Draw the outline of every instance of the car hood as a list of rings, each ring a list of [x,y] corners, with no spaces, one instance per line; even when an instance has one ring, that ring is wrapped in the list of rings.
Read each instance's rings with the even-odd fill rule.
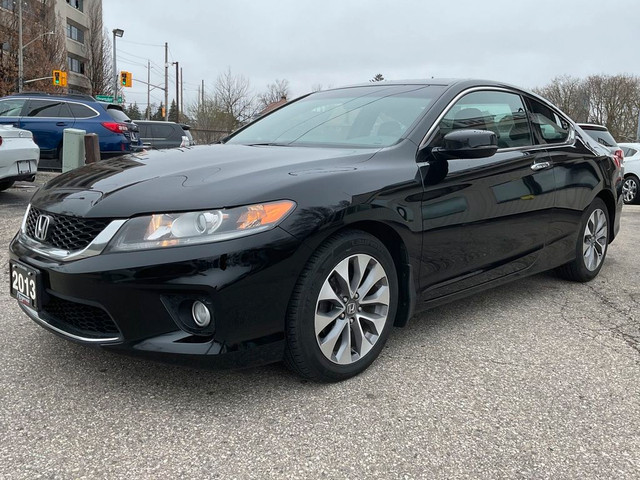
[[[295,185],[308,175],[333,175],[356,169],[356,165],[372,157],[378,149],[351,149],[229,145],[210,145],[190,148],[142,152],[88,165],[61,175],[48,183],[35,194],[32,200],[34,206],[53,213],[76,216],[122,218],[148,213],[222,208],[285,198],[295,200],[294,196],[303,194]]]

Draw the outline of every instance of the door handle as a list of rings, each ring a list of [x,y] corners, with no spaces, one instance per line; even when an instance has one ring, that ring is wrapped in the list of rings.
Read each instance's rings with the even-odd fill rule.
[[[544,161],[544,162],[533,163],[531,166],[531,169],[535,171],[542,170],[551,167],[552,163],[548,161]]]
[[[56,126],[65,126],[68,124],[65,122],[58,122],[57,121]]]

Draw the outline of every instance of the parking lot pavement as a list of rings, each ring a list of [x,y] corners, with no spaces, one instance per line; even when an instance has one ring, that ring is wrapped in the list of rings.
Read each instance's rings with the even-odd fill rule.
[[[3,218],[0,230],[0,329],[0,478],[226,478],[236,479],[297,478],[487,478],[590,478],[640,479],[640,272],[637,249],[640,227],[640,207],[624,207],[621,234],[611,246],[601,275],[589,284],[572,284],[545,273],[430,311],[393,333],[381,357],[362,375],[340,384],[324,385],[303,382],[280,365],[240,371],[202,371],[152,363],[73,344],[48,333],[23,315],[8,295],[7,244],[21,222],[21,216],[33,189],[15,187],[0,195]]]

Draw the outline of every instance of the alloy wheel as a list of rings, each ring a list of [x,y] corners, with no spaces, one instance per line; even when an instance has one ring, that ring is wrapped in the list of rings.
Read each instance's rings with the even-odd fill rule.
[[[325,279],[317,299],[314,324],[317,343],[323,355],[334,364],[349,365],[363,358],[369,353],[380,337],[388,319],[390,299],[389,279],[382,265],[372,256],[365,254],[358,254],[347,257],[337,264]]]
[[[625,203],[631,203],[635,200],[638,193],[638,184],[634,178],[628,178],[624,181],[622,190],[623,194],[623,199]]]
[[[599,209],[595,209],[591,214],[585,226],[583,237],[583,258],[586,268],[590,271],[594,271],[598,268],[602,261],[607,247],[607,219],[603,210]]]

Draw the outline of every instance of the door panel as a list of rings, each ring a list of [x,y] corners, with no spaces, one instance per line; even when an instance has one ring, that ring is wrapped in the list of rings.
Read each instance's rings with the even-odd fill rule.
[[[532,130],[520,95],[502,88],[472,91],[445,109],[442,119],[436,128],[426,150],[426,162],[422,169],[425,191],[422,207],[424,236],[420,281],[424,301],[451,294],[531,267],[538,257],[547,240],[549,222],[554,204],[555,188],[553,170],[546,151],[535,143]],[[429,152],[431,148],[444,146],[443,139],[448,132],[461,129],[477,129],[493,131],[496,135],[499,149],[492,157],[479,159],[468,158],[440,159]]]
[[[426,186],[422,209],[424,234],[421,273],[421,284],[428,300],[477,285],[529,267],[535,262],[547,239],[549,222],[554,202],[554,181],[552,169],[532,170],[531,165],[548,160],[546,152],[540,150],[498,153],[489,159],[446,161],[448,173],[440,183]],[[430,164],[425,170],[428,184]]]

